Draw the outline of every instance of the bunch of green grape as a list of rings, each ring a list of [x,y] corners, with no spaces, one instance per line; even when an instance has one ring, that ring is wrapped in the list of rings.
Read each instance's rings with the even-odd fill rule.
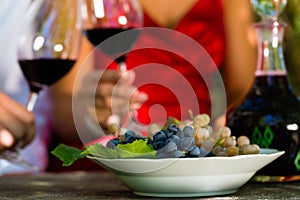
[[[246,136],[240,136],[237,138],[231,134],[231,131],[229,127],[225,126],[215,130],[209,125],[210,121],[209,115],[205,114],[199,114],[193,118],[191,126],[194,128],[194,134],[195,144],[200,147],[206,150],[211,152],[217,156],[233,156],[247,154],[256,154],[260,152],[259,146],[255,144],[250,144],[250,139]]]

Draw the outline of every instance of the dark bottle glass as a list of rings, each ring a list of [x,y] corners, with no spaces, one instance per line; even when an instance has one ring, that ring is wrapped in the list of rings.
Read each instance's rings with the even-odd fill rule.
[[[267,22],[261,22],[254,25],[258,35],[258,60],[254,83],[252,88],[241,105],[231,111],[228,116],[227,121],[227,126],[231,128],[232,134],[237,136],[244,135],[248,136],[253,144],[257,144],[262,148],[271,148],[285,151],[285,154],[263,168],[254,176],[253,180],[261,182],[272,181],[287,181],[300,179],[300,154],[299,150],[300,136],[300,103],[297,97],[294,93],[288,81],[282,49],[282,41],[285,24],[277,21],[269,21]]]

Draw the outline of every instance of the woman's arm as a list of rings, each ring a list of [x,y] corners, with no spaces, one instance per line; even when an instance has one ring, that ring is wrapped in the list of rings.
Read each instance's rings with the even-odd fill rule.
[[[89,131],[93,131],[95,127],[89,127],[90,123],[86,123],[86,120],[92,120],[96,125],[100,124],[102,129],[106,129],[108,120],[112,113],[113,108],[111,107],[118,108],[115,111],[122,121],[122,116],[126,115],[127,111],[127,101],[131,109],[138,109],[143,102],[147,100],[147,95],[137,90],[132,84],[134,82],[135,76],[134,71],[129,71],[122,73],[116,70],[105,70],[95,69],[94,64],[96,64],[94,58],[94,53],[91,54],[93,48],[86,38],[84,38],[79,59],[70,73],[57,83],[50,88],[50,96],[52,104],[52,118],[53,130],[60,142],[67,143],[71,142],[77,144],[81,142],[75,127],[74,119],[76,119],[76,124],[86,135],[88,138]],[[87,111],[93,108],[95,108],[96,116],[94,116]],[[72,110],[72,103],[75,103],[77,107],[76,112]],[[76,91],[74,92],[74,82],[80,81],[76,85]],[[75,94],[76,96],[76,102],[72,99]],[[72,118],[74,113],[76,114],[76,118]],[[94,92],[93,89],[96,85],[96,89]],[[79,72],[80,74],[80,78],[78,78]]]
[[[227,92],[227,99],[228,107],[231,107],[240,102],[247,93],[251,87],[253,82],[254,77],[254,73],[256,66],[256,35],[252,26],[253,21],[252,20],[251,6],[249,1],[239,0],[223,0],[224,8],[224,22],[226,38],[226,50],[225,63],[222,69],[222,73],[224,82]]]
[[[57,134],[60,138],[61,142],[70,141],[79,141],[79,139],[74,123],[72,109],[72,101],[73,89],[77,74],[86,58],[92,50],[92,46],[84,36],[83,38],[81,46],[80,54],[75,64],[69,73],[56,83],[49,88],[49,96],[52,108],[51,118],[53,127],[53,132]],[[91,63],[91,70],[94,63]],[[90,65],[85,64],[85,67]]]

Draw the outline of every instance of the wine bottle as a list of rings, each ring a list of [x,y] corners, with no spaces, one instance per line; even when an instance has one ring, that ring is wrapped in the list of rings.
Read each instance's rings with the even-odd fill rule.
[[[257,172],[253,179],[254,181],[263,182],[274,182],[283,181],[300,180],[300,154],[299,150],[300,144],[300,102],[298,98],[295,94],[289,82],[285,65],[282,43],[284,31],[286,24],[278,20],[277,16],[267,17],[265,15],[272,12],[266,12],[267,6],[263,13],[260,9],[260,14],[264,16],[262,21],[254,24],[258,38],[258,59],[253,86],[242,103],[228,114],[227,121],[227,126],[231,128],[233,135],[239,136],[244,134],[250,138],[252,143],[258,144],[262,148],[270,148],[285,151],[285,154]],[[252,0],[253,5],[263,9],[262,1]],[[270,2],[269,10],[275,1],[265,1],[263,3]],[[287,1],[281,1],[283,4]],[[261,3],[260,7],[257,3]]]

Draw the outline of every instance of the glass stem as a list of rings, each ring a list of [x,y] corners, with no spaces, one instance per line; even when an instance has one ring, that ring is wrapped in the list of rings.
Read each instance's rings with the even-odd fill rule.
[[[27,104],[27,110],[32,112],[36,103],[38,97],[38,93],[36,92],[31,91],[29,95],[29,98]]]
[[[126,63],[125,62],[122,62],[118,63],[118,70],[121,72],[126,72],[127,68]]]
[[[116,59],[116,61],[118,65],[118,70],[121,72],[126,72],[127,68],[126,63],[126,55],[124,55],[120,56],[120,57]]]
[[[137,111],[130,108],[127,110],[129,111],[125,117],[121,120],[121,126],[131,130],[135,130],[139,132],[145,132],[148,130],[148,126],[144,125],[141,124],[137,118]],[[127,66],[125,60],[126,57],[125,56],[120,59],[117,60],[118,66],[118,70],[122,73],[126,72],[127,70]]]

